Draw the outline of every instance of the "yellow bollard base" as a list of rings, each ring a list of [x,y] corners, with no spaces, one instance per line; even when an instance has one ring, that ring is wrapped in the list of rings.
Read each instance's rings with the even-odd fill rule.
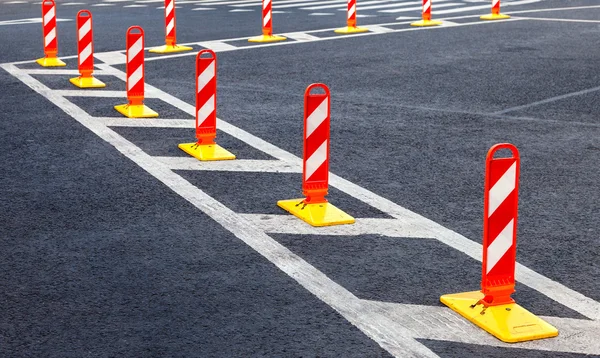
[[[507,19],[511,17],[509,15],[499,14],[487,14],[489,15],[484,15],[479,18],[482,20],[496,20]]]
[[[471,306],[484,297],[483,293],[479,291],[445,295],[441,296],[440,301],[473,323],[502,341],[512,343],[554,337],[558,335],[558,330],[554,327],[536,316],[522,307],[515,303],[496,306],[491,306],[486,308],[481,304],[474,307]]]
[[[302,220],[313,226],[319,227],[322,226],[329,226],[354,223],[355,219],[330,203],[306,204],[302,203],[304,199],[293,199],[278,201],[277,205]]]
[[[175,46],[171,45],[164,45],[159,47],[148,50],[150,51],[148,52],[162,54],[170,53],[174,53],[188,51],[194,50],[191,47],[176,45]]]
[[[45,57],[37,60],[36,61],[38,64],[44,67],[63,67],[67,65],[63,62],[63,61],[56,57]]]
[[[282,41],[286,40],[286,37],[281,36],[277,35],[273,35],[269,36],[265,35],[260,35],[262,36],[254,37],[247,40],[250,42],[266,43],[273,42]]]
[[[148,107],[144,105],[134,105],[124,104],[122,105],[118,105],[114,107],[118,112],[129,118],[154,118],[159,116],[157,112],[154,111]]]
[[[430,20],[422,20],[411,23],[410,25],[413,26],[421,27],[434,26],[442,25],[442,21]]]
[[[80,77],[72,78],[71,77],[70,82],[76,86],[80,88],[102,88],[106,87],[106,84],[99,80],[93,77],[84,77],[78,76]]]
[[[361,33],[370,31],[366,28],[356,27],[347,26],[347,27],[334,30],[335,33],[342,34],[344,34]]]
[[[236,156],[230,152],[220,146],[216,144],[203,145],[199,145],[196,143],[183,143],[178,145],[179,148],[188,154],[202,161],[235,160]]]

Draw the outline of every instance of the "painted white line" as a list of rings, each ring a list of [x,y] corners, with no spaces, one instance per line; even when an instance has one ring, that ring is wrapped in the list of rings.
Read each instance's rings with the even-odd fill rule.
[[[318,37],[310,35],[310,34],[299,32],[294,32],[292,33],[288,33],[282,34],[282,35],[294,40],[299,41],[313,41],[317,39],[318,39]]]
[[[10,20],[0,21],[0,26],[15,25],[36,24],[38,24],[42,22],[41,16],[37,18],[30,18],[22,19]],[[56,21],[59,22],[63,22],[72,21],[74,20],[68,19],[63,19],[57,18]]]
[[[206,42],[202,42],[196,43],[196,45],[209,49],[213,50],[214,52],[218,52],[231,51],[237,49],[237,47],[223,42],[217,41],[208,41]]]
[[[509,14],[513,14],[536,13],[548,12],[563,11],[569,11],[578,10],[591,9],[600,8],[600,5],[588,5],[584,6],[566,7],[558,8],[554,8],[534,9],[524,10],[514,11],[510,11]],[[506,4],[503,3],[503,8]]]
[[[277,160],[249,160],[239,159],[227,161],[199,161],[198,159],[190,157],[154,157],[154,159],[162,163],[168,168],[172,170],[189,170],[212,171],[254,172],[277,173],[300,173],[301,169],[283,161]],[[194,141],[193,135],[189,143]]]
[[[414,7],[403,8],[397,9],[379,10],[378,12],[383,13],[394,13],[409,12],[420,11],[422,10],[422,6],[416,6]],[[451,3],[447,3],[437,4],[436,3],[435,8],[450,7],[458,6],[462,6],[465,4],[461,3],[453,3],[449,2]],[[432,14],[435,15],[440,13],[440,11],[438,11],[432,10]],[[460,8],[452,9],[459,11],[464,8],[460,7],[462,8]]]
[[[574,19],[550,18],[527,17],[523,17],[519,16],[518,18],[522,20],[530,20],[547,21],[564,22],[585,23],[593,23],[595,24],[600,23],[600,20],[594,20]]]
[[[107,52],[95,53],[94,56],[97,59],[105,63],[110,65],[117,64],[122,64],[126,63],[126,55],[123,53],[119,51],[110,51],[112,52]]]
[[[203,11],[216,10],[215,8],[193,8],[192,11]]]
[[[163,165],[117,133],[90,117],[86,112],[12,65],[1,65],[8,72],[53,103],[95,134],[113,146],[124,155],[165,185],[199,209],[223,227],[256,251],[314,295],[339,313],[395,357],[433,358],[438,356],[411,337],[410,331],[402,327],[390,328],[393,324],[384,312],[373,312],[366,309],[364,302],[340,285],[333,281],[317,269],[237,214]]]
[[[3,3],[5,4],[24,4],[28,2],[25,1],[10,1],[8,2]]]
[[[359,9],[360,10],[381,9],[384,8],[399,8],[418,5],[422,5],[422,1],[407,1],[409,2],[393,3],[389,3],[385,5],[371,6],[360,6]],[[449,0],[437,0],[435,1],[436,7],[437,4]],[[363,3],[357,3],[360,5]]]
[[[431,12],[435,15],[440,15],[461,12],[485,10],[490,10],[490,5],[485,5],[465,7],[458,9],[451,9],[447,10],[435,11],[436,6],[434,5]],[[505,8],[508,6],[515,6],[528,4],[540,2],[542,0],[521,0],[523,1],[503,2],[501,7]]]
[[[263,230],[267,233],[302,235],[321,235],[344,236],[375,235],[379,235],[397,238],[414,238],[433,239],[428,232],[419,226],[419,222],[413,223],[396,219],[362,218],[356,218],[356,223],[352,225],[344,225],[324,227],[315,227],[311,226],[291,215],[240,214],[247,220]],[[296,172],[301,172],[301,168],[296,166]]]
[[[84,4],[86,3],[76,2],[73,2],[69,3],[58,3],[58,5],[67,6],[86,5]]]
[[[335,13],[310,13],[309,16],[326,16],[335,15]]]
[[[346,8],[347,9],[346,5],[347,1],[327,1],[327,4],[332,4],[334,5],[325,5],[306,7],[300,8],[303,10],[316,10],[336,8]],[[389,4],[389,0],[376,0],[374,1],[358,2],[358,10],[364,10],[370,8],[362,5],[376,4],[387,3]],[[395,6],[399,6],[399,4],[391,4]],[[340,3],[336,5],[335,3]]]
[[[111,6],[115,6],[115,4],[109,3],[97,3],[99,4],[94,4],[90,6],[97,7],[102,7]]]
[[[492,113],[495,115],[499,115],[528,108],[531,107],[549,103],[576,96],[582,95],[598,91],[600,90],[600,86],[596,87],[579,91],[569,93],[553,97],[538,101],[518,106],[513,107],[496,112]]]
[[[471,240],[439,224],[353,183],[330,172],[330,185],[397,219],[412,222],[420,222],[423,229],[430,233],[427,237],[434,237],[441,242],[479,261],[482,261],[482,245]],[[596,320],[600,320],[600,303],[582,294],[544,276],[517,262],[516,272],[518,281],[536,290],[559,303],[576,311],[586,317]],[[286,161],[293,165],[302,166],[302,159],[218,118],[217,125],[221,130],[278,159]],[[147,85],[147,91],[187,113],[191,115],[195,115],[195,107],[173,96],[150,85]],[[124,80],[126,73],[106,65],[98,65],[98,67]]]
[[[78,75],[80,74],[78,70],[53,69],[22,69],[23,72],[33,75]]]
[[[112,127],[145,127],[168,128],[195,128],[195,120],[191,119],[172,119],[150,118],[139,118],[131,119],[133,118],[110,117],[93,117],[97,120],[105,124],[104,125]]]
[[[65,97],[96,97],[103,98],[101,97],[110,98],[126,98],[127,96],[126,91],[97,90],[54,90],[59,95]],[[153,96],[144,96],[150,98]]]
[[[228,11],[232,13],[237,12],[252,12],[255,10],[249,9],[233,9],[231,10]]]
[[[392,32],[395,30],[386,27],[375,25],[369,25],[367,26],[363,26],[373,32],[378,33],[383,33]]]
[[[147,7],[147,5],[139,4],[132,4],[130,5],[126,5],[122,7],[124,8],[140,8]]]

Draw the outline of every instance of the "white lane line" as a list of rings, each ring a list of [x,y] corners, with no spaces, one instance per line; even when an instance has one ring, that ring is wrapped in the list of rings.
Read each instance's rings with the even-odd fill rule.
[[[422,10],[422,6],[416,6],[414,7],[402,8],[396,9],[380,10],[377,12],[384,13],[392,13],[411,12],[418,11]],[[450,3],[435,4],[435,8],[450,7],[460,6],[464,6],[464,3],[455,3],[450,2]],[[432,10],[432,13],[435,17],[435,15],[440,13],[440,11],[438,11]],[[463,9],[462,7],[458,8],[452,10],[457,10],[457,12],[461,12],[459,11]]]
[[[193,8],[192,11],[203,11],[216,10],[216,8]]]
[[[248,245],[318,298],[331,307],[395,357],[408,358],[439,358],[433,352],[412,338],[409,330],[402,327],[389,328],[393,324],[384,312],[373,312],[365,308],[364,302],[301,258],[237,214],[144,152],[132,143],[94,119],[83,110],[30,76],[22,72],[12,64],[1,65],[8,72],[38,93],[46,98],[102,139],[112,145],[120,152],[169,188],[192,204]]]
[[[600,86],[596,87],[579,91],[569,93],[553,97],[538,101],[518,106],[513,107],[496,112],[492,113],[495,115],[500,115],[505,114],[509,112],[516,111],[527,108],[557,101],[568,98],[598,91],[600,90]]]
[[[396,238],[411,238],[434,239],[430,237],[430,233],[424,230],[419,226],[419,222],[413,223],[397,219],[363,218],[356,218],[356,223],[352,225],[346,225],[323,227],[318,228],[311,226],[291,215],[239,214],[247,220],[268,233],[303,235],[321,235],[344,236],[373,235],[378,235]],[[300,172],[299,168],[295,166],[296,172]]]
[[[309,16],[328,16],[335,15],[335,13],[310,13]]]
[[[223,42],[217,41],[205,41],[207,42],[202,42],[196,43],[196,45],[209,49],[213,50],[214,52],[218,52],[231,51],[237,49],[237,47]]]
[[[73,2],[69,3],[58,3],[58,5],[67,6],[86,5],[84,4],[86,3],[76,2]]]
[[[3,3],[5,4],[24,4],[28,2],[25,1],[10,1],[8,2]]]
[[[41,17],[37,17],[39,18],[30,18],[20,19],[10,20],[0,21],[0,26],[15,25],[37,24],[41,23],[42,21]],[[68,19],[63,19],[57,18],[56,21],[59,22],[63,22],[72,21],[74,20]]]
[[[109,3],[97,3],[99,4],[94,4],[90,6],[96,7],[100,7],[115,6],[115,4]]]
[[[451,14],[452,13],[483,10],[489,10],[491,6],[487,5],[473,6],[467,7],[463,7],[459,9],[452,9],[436,11],[435,9],[436,7],[434,4],[432,8],[432,13],[435,15]],[[501,7],[506,8],[506,6],[515,6],[534,3],[540,2],[542,0],[521,0],[523,1],[503,2]]]
[[[413,222],[420,222],[423,230],[428,230],[430,237],[434,237],[441,242],[481,262],[482,258],[482,245],[467,238],[435,222],[409,210],[389,200],[330,172],[330,185],[397,219]],[[593,320],[600,320],[600,303],[582,294],[544,276],[517,262],[516,269],[516,276],[518,281],[534,289],[557,302]],[[301,167],[302,159],[218,118],[217,127],[221,130],[276,158]],[[195,115],[195,107],[151,85],[147,85],[147,93],[151,93],[174,106],[191,115]],[[98,65],[98,67],[124,80],[127,75],[123,72],[108,65]]]
[[[558,337],[519,343],[504,343],[468,321],[453,311],[443,306],[431,306],[373,301],[366,301],[372,306],[372,310],[381,310],[389,314],[392,321],[409,329],[414,336],[423,339],[457,342],[474,345],[500,347],[511,349],[529,349],[542,351],[587,354],[598,354],[600,350],[600,343],[597,338],[597,332],[600,332],[600,322],[579,319],[540,316],[545,320],[557,327],[560,333]]]
[[[323,5],[307,7],[302,7],[301,10],[316,10],[336,8],[342,8],[342,7],[346,8],[346,1],[327,1],[327,4],[331,5]],[[389,0],[376,0],[374,1],[358,2],[358,10],[364,10],[368,8],[362,5],[376,4],[387,3],[389,4]],[[394,4],[392,5],[399,6],[399,4]],[[338,4],[334,4],[337,2]]]
[[[122,64],[126,63],[126,55],[123,53],[119,51],[110,51],[112,52],[107,52],[95,53],[94,56],[97,59],[105,63],[110,65],[117,64]]]
[[[252,12],[255,10],[249,9],[232,9],[234,10],[230,10],[228,11],[232,13],[237,12]]]
[[[395,30],[386,27],[375,25],[370,25],[366,26],[361,26],[368,29],[373,32],[378,33],[385,33],[392,32]]]
[[[319,38],[317,37],[306,33],[300,32],[295,32],[291,33],[287,33],[283,34],[282,35],[295,40],[298,41],[313,41]]]
[[[35,75],[79,75],[80,73],[76,70],[54,69],[22,69],[22,71],[28,74]],[[97,74],[99,73],[94,73]]]
[[[53,90],[59,95],[65,97],[96,97],[103,98],[101,97],[110,98],[126,98],[127,94],[126,91],[97,90]],[[151,97],[150,95],[145,97]]]
[[[191,119],[171,119],[149,118],[137,118],[133,119],[129,118],[113,117],[94,117],[96,120],[101,121],[107,126],[116,127],[145,127],[168,128],[195,128],[195,120]]]
[[[139,4],[132,4],[130,5],[126,5],[122,7],[124,8],[140,8],[147,7],[147,5]]]
[[[198,159],[189,157],[154,157],[154,159],[162,163],[168,168],[172,170],[189,170],[212,171],[254,172],[277,173],[300,173],[302,169],[283,161],[277,160],[257,160],[239,159],[227,161],[199,161]],[[195,141],[192,135],[190,142]]]
[[[279,1],[275,0],[277,1],[273,4],[273,8],[278,7],[281,5],[294,4],[304,4],[304,5],[311,4],[318,4],[323,2],[320,0],[287,0]],[[255,1],[249,1],[242,4],[231,5],[229,6],[236,7],[245,7],[260,6],[263,2],[254,0]],[[302,5],[298,5],[298,6],[302,6]]]
[[[519,16],[518,18],[522,20],[533,20],[544,21],[565,22],[586,23],[600,23],[600,20],[593,20],[575,19],[571,19],[553,18],[549,18],[529,17],[523,17]]]

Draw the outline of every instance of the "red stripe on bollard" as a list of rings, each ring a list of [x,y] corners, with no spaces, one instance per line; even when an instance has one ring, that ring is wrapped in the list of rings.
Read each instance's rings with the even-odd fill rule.
[[[328,192],[329,156],[330,116],[330,93],[328,87],[323,84],[312,84],[306,89],[304,97],[304,142],[303,165],[303,193],[306,197],[305,203],[315,203],[326,202],[325,196]],[[311,94],[311,90],[321,88],[325,93]]]
[[[216,73],[217,63],[216,55],[213,50],[206,49],[200,51],[196,57],[196,136],[198,140],[198,144],[213,144],[216,136],[216,83],[217,77]],[[210,55],[210,57],[201,57],[204,55]]]
[[[520,166],[519,152],[513,144],[497,144],[489,150],[486,160],[486,172],[484,202],[483,247],[482,292],[485,296],[482,303],[486,305],[499,305],[514,302],[510,296],[515,290],[516,240],[517,225],[519,176]],[[503,149],[509,150],[513,153],[511,158],[494,158],[495,153]]]

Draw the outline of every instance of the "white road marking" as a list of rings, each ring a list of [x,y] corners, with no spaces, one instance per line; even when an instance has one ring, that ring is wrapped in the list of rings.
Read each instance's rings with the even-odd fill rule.
[[[297,41],[313,41],[319,38],[309,34],[301,32],[292,32],[294,33],[289,33],[281,34],[284,36]]]
[[[205,48],[213,50],[215,52],[231,51],[237,49],[237,47],[223,42],[217,41],[209,41],[205,42],[200,42],[195,44]]]
[[[90,6],[97,7],[102,7],[111,6],[115,6],[115,4],[109,3],[99,3],[97,4],[93,4]]]
[[[53,69],[23,69],[22,71],[28,74],[37,75],[78,75],[80,74],[78,70]],[[94,73],[98,75],[98,72]]]
[[[126,63],[126,55],[120,51],[112,51],[110,52],[105,52],[95,53],[94,56],[97,59],[109,65],[118,64],[122,64]]]
[[[309,16],[326,16],[335,15],[335,13],[310,13]]]
[[[173,119],[151,118],[133,118],[135,119],[116,117],[95,117],[96,120],[101,121],[107,126],[114,127],[144,127],[167,128],[195,128],[195,120],[191,119]]]
[[[97,90],[55,90],[58,95],[65,97],[94,97],[103,98],[101,97],[108,98],[126,98],[127,96],[126,91]]]
[[[125,8],[136,8],[147,7],[147,5],[139,4],[130,4],[132,5],[128,5],[122,6]]]
[[[154,159],[162,163],[168,168],[172,170],[197,170],[220,171],[249,172],[280,173],[297,173],[301,172],[300,168],[279,160],[256,160],[240,159],[224,161],[199,161],[198,159],[190,157],[154,157]],[[191,136],[190,142],[194,142],[193,136]],[[193,131],[189,133],[193,134]]]
[[[30,18],[11,20],[0,21],[0,26],[15,25],[37,24],[41,23],[42,21],[41,17],[37,17],[39,18]],[[72,21],[74,20],[68,19],[63,19],[57,18],[56,21],[59,22],[63,22]]]
[[[392,32],[395,30],[386,27],[375,25],[369,25],[367,26],[362,26],[373,32],[379,33],[383,33]]]
[[[384,13],[394,13],[409,12],[420,11],[422,10],[422,6],[414,6],[416,7],[411,7],[395,9],[380,10],[377,12]],[[452,2],[448,3],[434,4],[435,8],[450,7],[458,6],[462,6],[465,4],[461,3],[453,3]],[[440,13],[440,11],[438,11],[432,10],[432,15],[435,15]],[[459,11],[463,8],[456,8],[458,9],[453,9]]]
[[[432,12],[433,14],[440,15],[461,12],[485,10],[491,10],[490,5],[471,6],[467,7],[463,7],[459,9],[449,9],[445,10],[435,11],[436,6],[433,4]],[[501,7],[505,9],[508,6],[513,6],[522,5],[540,2],[542,0],[520,0],[522,1],[503,2]]]
[[[249,9],[231,9],[233,10],[229,10],[229,12],[252,12],[255,10]]]
[[[433,239],[428,232],[419,226],[419,222],[404,221],[396,219],[362,218],[356,218],[356,223],[352,225],[346,225],[323,227],[315,227],[311,226],[291,215],[239,214],[247,220],[268,233],[303,235],[320,235],[343,236],[376,235],[398,238],[412,238]]]
[[[201,11],[216,10],[215,8],[193,8],[192,11]]]
[[[553,97],[523,105],[513,107],[496,112],[492,113],[498,115],[499,115],[528,108],[531,107],[549,103],[561,100],[572,97],[586,94],[598,91],[600,90],[600,86],[596,87],[579,91],[577,91],[561,95]]]
[[[564,22],[585,23],[600,23],[600,20],[594,20],[576,19],[572,19],[552,18],[530,17],[519,17],[521,16],[517,17],[522,20],[528,20],[549,21]]]

